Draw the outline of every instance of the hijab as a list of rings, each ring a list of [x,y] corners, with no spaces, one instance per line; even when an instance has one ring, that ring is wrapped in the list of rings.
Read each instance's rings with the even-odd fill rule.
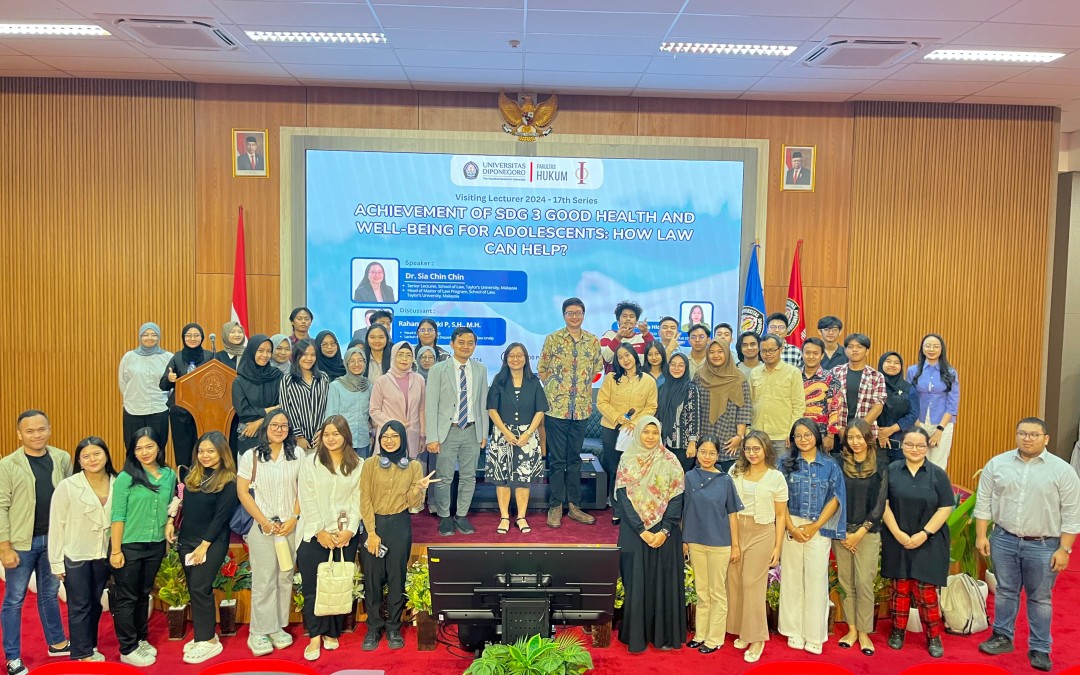
[[[270,339],[274,350],[284,342],[289,342],[290,346],[290,355],[292,344],[291,339],[287,336],[283,334],[274,334]],[[291,355],[289,360],[288,360],[283,363],[276,362],[272,356],[270,365],[272,365],[280,370],[284,374],[289,374],[291,367]]]
[[[687,401],[689,394],[691,381],[689,360],[680,351],[672,355],[671,359],[681,358],[686,365],[682,378],[674,378],[669,370],[670,359],[664,368],[664,384],[659,388],[657,414],[663,425],[661,438],[670,438],[674,429],[677,418],[678,408]]]
[[[416,350],[415,359],[415,371],[419,374],[426,380],[430,369],[423,368],[420,364],[420,356],[427,352],[431,352],[437,361],[438,359],[438,355],[434,349],[430,346],[421,346]]]
[[[370,387],[370,382],[368,378],[363,375],[355,375],[350,372],[346,365],[346,373],[337,380],[350,392],[362,392],[367,391]],[[358,354],[363,358],[365,355],[363,348],[359,347],[350,347],[345,353],[343,362],[347,364],[350,358],[354,355]],[[364,363],[366,367],[366,359]]]
[[[282,377],[282,372],[273,365],[272,356],[270,362],[260,367],[255,360],[255,354],[262,344],[271,342],[270,338],[263,334],[256,334],[250,339],[241,356],[237,366],[238,376],[258,383],[262,383],[274,381]]]
[[[230,357],[235,358],[241,355],[245,352],[246,343],[243,341],[238,345],[234,345],[229,341],[228,337],[234,327],[241,326],[239,322],[231,321],[224,323],[223,328],[222,339],[223,349]]]
[[[384,458],[392,464],[399,464],[403,459],[407,461],[408,453],[408,438],[406,429],[402,422],[395,420],[390,420],[383,425],[378,434],[376,440],[379,456]],[[394,430],[400,436],[400,445],[398,449],[393,452],[386,452],[381,445],[381,437],[389,429]]]
[[[708,420],[711,425],[727,410],[727,402],[731,401],[738,407],[743,407],[745,403],[743,392],[743,383],[747,380],[738,370],[727,345],[721,341],[715,339],[710,341],[706,349],[706,358],[704,363],[697,372],[696,378],[702,388],[709,393],[709,415]],[[727,357],[724,364],[720,366],[714,366],[708,359],[708,351],[713,344],[719,345],[726,353]]]
[[[661,430],[661,423],[654,416],[642,416],[634,427],[632,441],[622,455],[616,475],[615,489],[624,488],[632,506],[648,530],[662,520],[669,502],[684,491],[684,473],[678,459],[659,442],[654,448],[647,450],[640,439],[645,428],[651,423]]]
[[[894,351],[890,351],[881,355],[878,362],[878,370],[883,376],[889,390],[899,393],[905,392],[908,388],[904,386],[906,382],[903,377],[904,369],[904,361],[902,356],[898,353]],[[889,375],[885,373],[883,367],[885,360],[890,356],[894,356],[900,361],[901,367],[900,372],[895,375]]]
[[[388,372],[394,377],[400,379],[413,372],[411,369],[403,369],[399,368],[396,361],[396,357],[399,351],[404,348],[412,349],[412,345],[405,341],[400,341],[391,348],[391,364]]]
[[[181,350],[181,355],[182,359],[185,364],[193,364],[197,367],[204,362],[206,352],[202,347],[201,340],[199,345],[193,348],[188,347],[184,337],[190,329],[194,328],[198,330],[202,338],[205,339],[205,334],[201,326],[196,323],[187,323],[182,330],[181,338],[183,346]]]
[[[328,375],[331,381],[335,380],[345,375],[347,371],[344,365],[341,354],[340,343],[332,331],[325,330],[318,333],[316,337],[315,342],[317,361],[317,365],[320,370]],[[328,357],[323,354],[322,348],[322,344],[326,336],[331,336],[337,344],[337,353],[332,357]]]
[[[160,345],[161,329],[156,323],[150,322],[146,322],[141,326],[137,337],[138,345],[133,351],[140,356],[152,356],[165,353],[165,350]],[[142,334],[148,330],[153,330],[158,336],[159,340],[158,344],[151,348],[144,347],[141,342]]]

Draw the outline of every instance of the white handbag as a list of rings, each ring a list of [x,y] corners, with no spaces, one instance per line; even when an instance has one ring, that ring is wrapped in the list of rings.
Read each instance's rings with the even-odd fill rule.
[[[353,580],[356,563],[344,560],[344,552],[341,553],[341,561],[334,562],[334,553],[335,549],[331,549],[328,561],[318,565],[317,572],[317,580],[314,612],[315,616],[331,616],[349,614],[353,609]]]

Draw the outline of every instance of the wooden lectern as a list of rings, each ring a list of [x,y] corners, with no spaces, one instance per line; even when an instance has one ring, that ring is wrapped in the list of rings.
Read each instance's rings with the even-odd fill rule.
[[[192,371],[175,380],[175,404],[188,410],[194,418],[199,436],[210,431],[221,431],[228,439],[231,420],[235,414],[231,393],[236,374],[232,369],[214,358]]]

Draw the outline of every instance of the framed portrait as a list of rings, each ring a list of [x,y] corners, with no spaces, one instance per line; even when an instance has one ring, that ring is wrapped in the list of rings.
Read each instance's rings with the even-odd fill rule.
[[[814,192],[816,182],[816,146],[795,146],[783,145],[783,163],[781,169],[781,191],[799,191]]]
[[[232,173],[233,177],[269,177],[269,162],[267,142],[268,130],[248,130],[232,129],[231,143],[232,147],[231,160],[233,169]]]

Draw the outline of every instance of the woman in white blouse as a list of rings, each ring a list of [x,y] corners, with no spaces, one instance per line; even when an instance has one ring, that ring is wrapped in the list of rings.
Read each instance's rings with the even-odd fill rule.
[[[97,650],[99,621],[102,611],[101,597],[109,576],[108,555],[111,530],[112,486],[116,475],[107,446],[100,437],[90,436],[79,442],[74,451],[74,474],[57,484],[51,502],[48,544],[49,560],[52,572],[65,583],[70,635],[70,653],[72,660],[89,661],[105,661],[104,656]]]
[[[742,558],[731,566],[728,575],[728,597],[727,632],[740,636],[734,642],[736,648],[745,649],[744,660],[750,664],[759,660],[769,635],[766,617],[766,591],[768,570],[778,564],[787,520],[788,487],[784,476],[777,468],[770,438],[762,431],[751,431],[745,438],[739,454],[730,471],[744,509],[738,513],[738,531]]]
[[[304,652],[304,658],[312,662],[320,657],[321,648],[338,649],[344,616],[316,616],[314,612],[316,592],[317,568],[320,563],[343,556],[345,561],[355,561],[362,528],[360,517],[360,460],[352,448],[353,442],[348,423],[343,417],[335,415],[323,422],[315,452],[301,461],[298,489],[301,515],[300,528],[300,541],[297,551],[297,563],[302,581],[302,592],[306,600],[303,610],[304,625],[310,640]]]
[[[129,443],[135,431],[146,426],[153,428],[162,446],[169,441],[168,393],[160,388],[160,379],[172,357],[172,353],[165,350],[159,345],[161,331],[156,323],[146,322],[139,328],[139,343],[136,348],[124,354],[119,363],[118,381],[123,403],[123,441]]]

